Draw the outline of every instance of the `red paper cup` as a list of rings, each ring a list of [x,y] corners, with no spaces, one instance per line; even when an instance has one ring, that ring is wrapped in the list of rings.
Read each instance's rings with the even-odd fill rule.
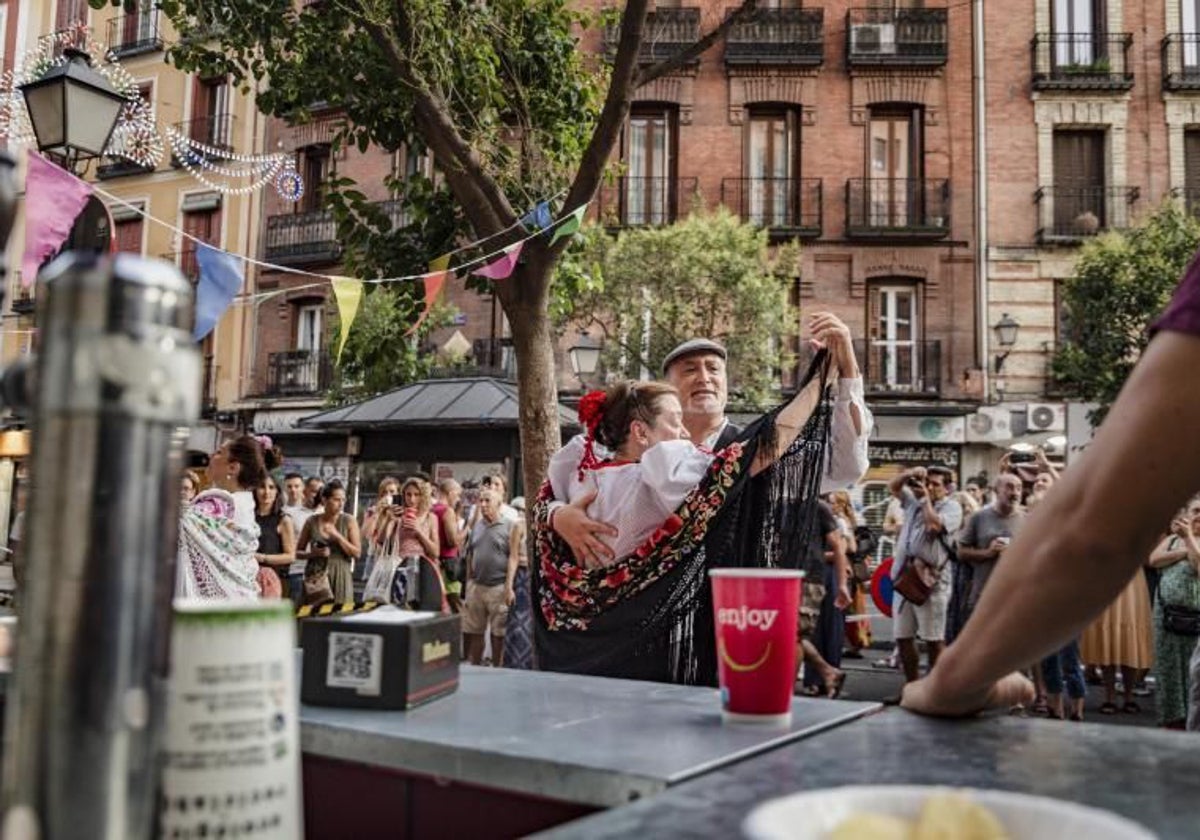
[[[797,628],[803,571],[780,569],[723,568],[711,570],[722,710],[725,720],[785,724],[790,722],[793,688],[796,675]]]

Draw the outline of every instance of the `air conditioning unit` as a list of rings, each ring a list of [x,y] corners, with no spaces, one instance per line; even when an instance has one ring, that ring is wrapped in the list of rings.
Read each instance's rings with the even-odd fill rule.
[[[851,50],[852,54],[877,55],[893,55],[896,51],[895,25],[890,23],[873,23],[869,24],[856,24],[851,27]]]
[[[967,442],[1007,441],[1012,438],[1012,413],[1009,408],[997,406],[985,406],[979,408],[977,412],[967,418]]]
[[[1027,420],[1028,430],[1032,432],[1061,432],[1066,430],[1066,413],[1065,406],[1061,404],[1042,404],[1032,403],[1027,406]]]

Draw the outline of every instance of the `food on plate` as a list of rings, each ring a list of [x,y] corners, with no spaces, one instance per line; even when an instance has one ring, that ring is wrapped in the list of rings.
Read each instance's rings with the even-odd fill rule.
[[[1010,840],[999,820],[991,812],[962,794],[952,793],[939,793],[930,796],[923,805],[918,819],[914,822],[899,817],[876,814],[857,814],[841,822],[829,836],[829,840]]]

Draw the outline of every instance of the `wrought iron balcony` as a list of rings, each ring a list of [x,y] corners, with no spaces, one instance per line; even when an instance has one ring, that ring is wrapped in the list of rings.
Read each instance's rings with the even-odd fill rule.
[[[846,31],[847,43],[847,64],[853,66],[901,65],[940,66],[946,63],[948,56],[948,11],[944,8],[900,8],[878,7],[850,9],[847,13]]]
[[[265,259],[284,265],[292,265],[335,262],[341,256],[341,248],[337,238],[337,225],[330,210],[320,210],[309,212],[268,216],[265,246]]]
[[[650,226],[670,224],[687,215],[697,196],[697,178],[643,177],[622,176],[616,179],[614,183],[602,186],[598,194],[598,212],[601,223],[610,228]]]
[[[942,366],[941,340],[913,341],[860,339],[853,342],[855,353],[862,373],[866,392],[879,396],[915,396],[940,397],[942,386],[941,374]]]
[[[639,62],[647,65],[668,59],[700,39],[700,9],[696,7],[678,8],[658,8],[648,13],[643,32],[643,38],[638,57]],[[606,26],[604,36],[605,53],[610,59],[615,54],[620,36],[620,27],[618,23]]]
[[[175,123],[174,128],[180,134],[195,142],[210,148],[213,152],[204,156],[220,160],[225,154],[233,152],[234,121],[233,114],[221,113],[213,115]],[[179,165],[179,161],[173,158],[173,165]]]
[[[333,367],[330,355],[323,351],[298,350],[269,353],[266,379],[259,396],[270,397],[305,396],[320,394],[331,386],[333,379]]]
[[[1032,81],[1034,90],[1130,90],[1135,78],[1129,60],[1129,51],[1134,37],[1127,33],[1108,34],[1086,33],[1038,33],[1032,41]]]
[[[47,49],[50,58],[56,60],[63,57],[64,51],[69,48],[75,48],[87,52],[87,45],[95,31],[90,27],[77,26],[51,32],[38,38],[38,50]],[[84,11],[88,7],[83,4]]]
[[[29,315],[33,314],[36,308],[36,303],[31,288],[21,288],[20,272],[16,272],[15,282],[14,287],[18,290],[16,295],[11,299],[11,310],[14,314],[23,315]]]
[[[946,179],[873,179],[849,179],[846,184],[846,236],[857,238],[938,239],[944,238],[950,234],[950,182]]]
[[[140,164],[126,158],[113,156],[106,156],[101,164],[97,165],[96,177],[100,180],[107,180],[120,177],[135,175],[147,174],[154,171],[154,167]]]
[[[824,47],[823,8],[805,8],[801,9],[758,9],[750,17],[734,25],[726,35],[725,60],[727,66],[773,64],[819,66],[824,60]]]
[[[108,20],[108,48],[118,58],[162,50],[164,45],[159,26],[159,9],[153,8],[139,13],[122,15]]]
[[[396,230],[408,226],[412,221],[405,201],[401,199],[393,199],[381,202],[378,205],[390,221],[392,230]]]
[[[722,180],[722,202],[743,220],[768,229],[774,238],[815,237],[821,236],[823,216],[821,179],[753,178],[727,178]]]
[[[1037,233],[1038,242],[1050,244],[1073,244],[1107,231],[1129,227],[1130,208],[1139,197],[1140,191],[1137,187],[1069,186],[1049,186],[1038,189],[1035,195],[1040,227]]]
[[[1173,91],[1200,90],[1200,33],[1174,33],[1166,36],[1162,42],[1161,53],[1164,90]]]

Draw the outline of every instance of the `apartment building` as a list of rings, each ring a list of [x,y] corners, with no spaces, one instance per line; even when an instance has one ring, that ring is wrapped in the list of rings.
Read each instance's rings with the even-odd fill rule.
[[[187,170],[165,140],[168,126],[195,143],[204,158],[217,163],[233,155],[261,153],[264,122],[254,107],[252,98],[239,93],[223,79],[203,79],[184,73],[164,61],[164,50],[175,35],[153,0],[143,0],[135,11],[127,13],[120,7],[90,8],[85,0],[21,1],[20,25],[14,53],[36,49],[40,39],[55,40],[57,34],[85,24],[88,34],[136,79],[141,95],[151,104],[160,132],[164,133],[164,156],[156,168],[145,168],[120,157],[104,157],[89,166],[84,176],[124,203],[108,201],[112,241],[118,251],[171,260],[194,282],[198,275],[194,244],[177,233],[176,229],[235,254],[253,254],[261,215],[261,192],[240,196],[219,188],[224,182],[214,178],[210,187]],[[234,305],[201,346],[204,357],[203,417],[192,433],[191,448],[210,452],[222,432],[238,428],[232,409],[246,386],[245,362],[251,326],[244,306]],[[33,324],[34,298],[13,273],[5,315],[5,356],[27,351]],[[12,242],[23,243],[23,223],[19,216]],[[10,265],[19,263],[19,248],[9,247]],[[162,222],[152,222],[132,207]],[[6,50],[6,68],[11,60]]]
[[[1004,424],[1043,436],[1064,434],[1069,424],[1076,438],[1083,413],[1062,400],[1049,373],[1049,361],[1062,336],[1061,282],[1072,273],[1081,243],[1100,232],[1124,227],[1165,200],[1179,200],[1194,209],[1200,193],[1200,3],[1190,0],[1024,0],[1018,3],[988,4],[986,14],[989,323],[997,323],[1006,315],[1020,327],[1012,348],[994,347],[992,402],[977,427],[980,437],[1009,432],[992,430]]]

